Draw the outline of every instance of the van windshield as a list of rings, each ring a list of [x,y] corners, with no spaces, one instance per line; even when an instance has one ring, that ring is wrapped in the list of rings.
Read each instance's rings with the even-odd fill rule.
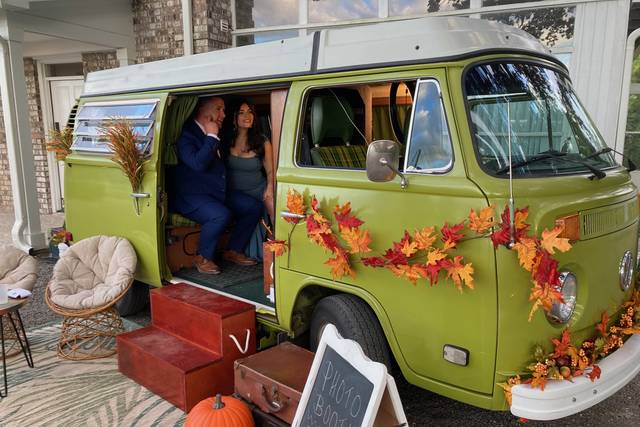
[[[468,71],[465,78],[466,95],[474,137],[475,150],[482,168],[489,174],[509,176],[504,173],[509,167],[509,147],[511,152],[514,177],[524,177],[587,173],[591,171],[616,166],[615,161],[575,95],[569,81],[561,73],[537,64],[500,62],[477,65]]]

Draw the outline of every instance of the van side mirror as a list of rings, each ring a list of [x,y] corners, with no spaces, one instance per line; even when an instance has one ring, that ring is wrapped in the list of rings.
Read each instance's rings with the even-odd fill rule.
[[[393,180],[397,174],[401,177],[401,188],[406,188],[408,183],[404,175],[395,167],[399,161],[399,146],[396,142],[389,140],[376,140],[369,144],[366,159],[366,170],[368,179],[373,182],[387,182]]]

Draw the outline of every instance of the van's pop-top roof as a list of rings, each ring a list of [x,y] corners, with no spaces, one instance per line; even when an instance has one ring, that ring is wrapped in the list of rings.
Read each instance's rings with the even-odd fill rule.
[[[223,82],[262,79],[363,68],[378,66],[440,61],[474,55],[484,52],[526,52],[550,58],[550,52],[537,39],[525,32],[510,26],[485,20],[455,17],[427,17],[417,19],[369,24],[347,28],[323,30],[307,36],[210,52],[89,73],[86,80],[83,96],[105,95],[168,88],[199,86]]]

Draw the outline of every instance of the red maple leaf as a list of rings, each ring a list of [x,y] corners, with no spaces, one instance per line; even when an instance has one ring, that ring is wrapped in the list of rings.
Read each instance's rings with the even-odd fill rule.
[[[395,265],[407,265],[408,263],[408,259],[400,250],[388,249],[383,256],[392,264]]]
[[[344,229],[353,228],[357,228],[363,224],[364,222],[352,215],[351,214],[351,205],[349,201],[345,205],[341,206],[337,206],[334,210],[334,215],[338,223],[340,230]]]
[[[384,258],[380,257],[362,257],[361,260],[363,264],[363,265],[371,267],[384,267],[387,263],[387,262]]]
[[[596,329],[605,337],[608,335],[607,326],[609,319],[609,317],[606,311],[604,311],[601,316],[601,321],[598,325],[597,323]]]
[[[427,274],[427,278],[429,279],[431,287],[432,286],[436,284],[437,284],[439,274],[443,267],[442,266],[440,262],[435,263],[437,264],[430,265],[426,265],[425,268]]]
[[[464,227],[464,222],[450,226],[447,223],[442,227],[441,232],[442,235],[441,239],[445,244],[449,248],[453,248],[457,245],[455,244],[464,237],[464,233],[459,233]]]
[[[588,378],[593,382],[597,379],[599,379],[601,375],[601,370],[598,365],[593,365],[591,370],[587,375]]]
[[[534,280],[541,285],[548,285],[554,287],[559,286],[559,275],[557,270],[558,262],[552,258],[546,251],[539,251],[537,267],[533,276]]]
[[[566,328],[562,333],[560,340],[556,339],[552,339],[552,343],[554,344],[554,351],[553,356],[554,358],[561,357],[567,354],[567,349],[571,346],[570,335],[570,331]]]
[[[393,242],[393,250],[396,251],[400,252],[405,245],[406,244],[410,243],[411,239],[411,235],[409,234],[407,230],[405,230],[402,239],[398,242]]]
[[[491,239],[495,248],[499,245],[507,245],[510,241],[510,227],[511,223],[510,216],[510,210],[508,206],[506,206],[502,213],[500,227],[498,230],[491,234]],[[522,209],[516,208],[514,216],[515,223],[514,232],[514,239],[516,242],[527,235],[529,224],[524,222],[528,215],[528,207]]]

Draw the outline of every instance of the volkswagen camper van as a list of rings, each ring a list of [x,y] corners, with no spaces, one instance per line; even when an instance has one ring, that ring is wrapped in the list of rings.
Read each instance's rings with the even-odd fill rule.
[[[326,323],[334,323],[343,336],[357,340],[371,358],[395,367],[414,385],[481,408],[508,410],[502,385],[534,363],[533,347],[539,344],[552,353],[552,341],[569,329],[574,344],[593,337],[604,312],[615,322],[622,304],[633,297],[638,240],[638,197],[627,168],[619,165],[573,91],[567,68],[528,33],[498,23],[464,18],[424,18],[323,31],[302,37],[89,73],[74,119],[74,151],[65,160],[66,224],[76,240],[99,234],[124,236],[132,242],[138,255],[137,281],[157,288],[180,281],[254,304],[260,326],[296,337],[309,333],[312,349]],[[238,99],[249,99],[255,106],[257,126],[272,141],[276,166],[274,240],[285,252],[255,269],[225,266],[218,276],[202,276],[192,267],[199,226],[168,210],[167,171],[176,163],[175,142],[200,97],[221,96],[229,107]],[[543,389],[526,384],[513,386],[513,414],[531,419],[553,419],[580,411],[611,395],[634,377],[640,367],[640,338],[632,335],[622,347],[598,363],[602,371],[599,379],[550,380]],[[143,183],[136,193],[115,163],[99,128],[114,117],[126,118],[136,131],[139,150],[145,157]],[[512,247],[525,235],[540,237],[544,231],[554,232],[564,250],[547,251],[556,264],[547,265],[551,297],[536,296],[530,266]],[[361,255],[346,249],[342,226],[361,244]],[[477,219],[484,216],[486,227],[479,233],[470,231],[469,212]],[[428,257],[436,249],[448,254],[447,263]],[[420,263],[413,258],[422,247],[424,258]]]

